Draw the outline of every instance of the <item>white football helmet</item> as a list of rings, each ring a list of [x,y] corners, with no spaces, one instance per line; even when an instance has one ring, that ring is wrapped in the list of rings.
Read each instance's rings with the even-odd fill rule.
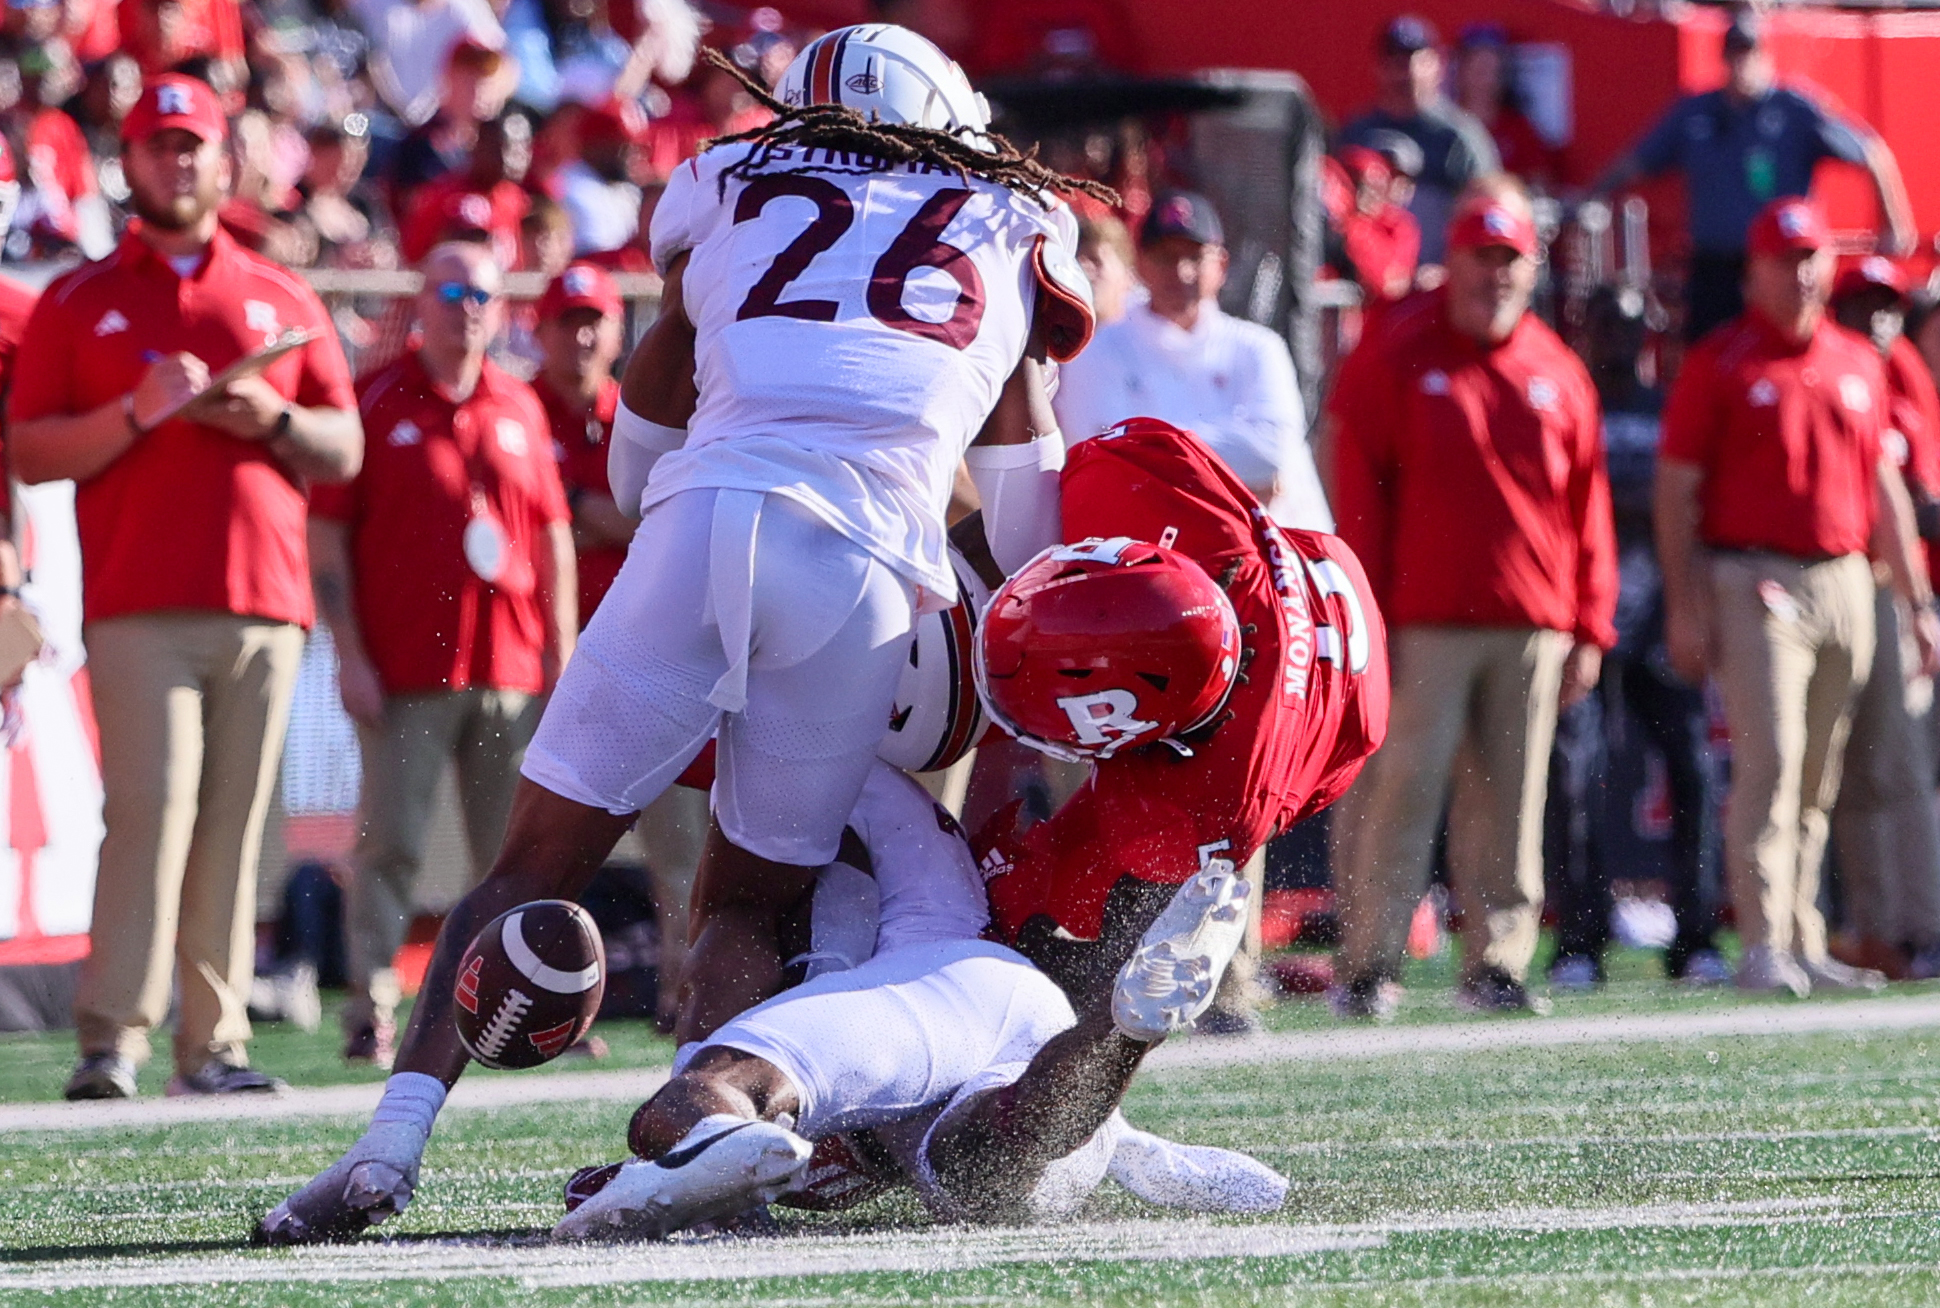
[[[784,73],[774,92],[786,105],[841,104],[886,123],[905,124],[948,132],[967,132],[974,142],[989,130],[990,113],[986,99],[974,90],[960,67],[933,43],[909,29],[889,24],[862,24],[834,30],[804,48]]]
[[[949,553],[958,582],[959,602],[950,609],[923,614],[917,619],[915,635],[893,701],[889,725],[877,749],[878,758],[912,773],[948,768],[980,741],[990,723],[975,687],[972,663],[975,628],[991,593],[953,546]]]

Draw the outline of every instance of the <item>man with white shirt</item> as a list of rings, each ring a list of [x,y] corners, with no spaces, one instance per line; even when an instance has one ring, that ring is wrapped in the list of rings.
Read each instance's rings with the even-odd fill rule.
[[[1279,525],[1331,533],[1333,522],[1306,438],[1306,417],[1288,346],[1268,328],[1228,316],[1216,302],[1227,275],[1228,257],[1219,217],[1207,198],[1187,191],[1158,195],[1141,231],[1137,267],[1149,299],[1129,305],[1123,319],[1099,329],[1086,353],[1065,366],[1054,406],[1068,443],[1086,439],[1134,416],[1153,417],[1193,431],[1202,438],[1270,509]]]

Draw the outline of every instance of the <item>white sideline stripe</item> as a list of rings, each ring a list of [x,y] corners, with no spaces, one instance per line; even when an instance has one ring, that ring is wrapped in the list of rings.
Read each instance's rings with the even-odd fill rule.
[[[1709,1037],[1746,1037],[1940,1028],[1940,997],[1921,996],[1818,1003],[1763,1004],[1701,1014],[1613,1015],[1582,1018],[1509,1018],[1449,1024],[1342,1028],[1326,1031],[1187,1040],[1162,1046],[1147,1059],[1146,1067],[1168,1069],[1374,1058],[1401,1054],[1490,1052],[1520,1049],[1701,1039]]]
[[[1290,1226],[1266,1223],[1219,1225],[1200,1220],[1113,1222],[1038,1228],[932,1228],[920,1231],[594,1247],[553,1245],[533,1239],[496,1243],[377,1241],[253,1257],[240,1254],[190,1258],[76,1259],[12,1271],[0,1266],[0,1291],[276,1282],[327,1283],[512,1278],[533,1289],[618,1283],[732,1280],[887,1272],[923,1274],[1022,1263],[1285,1257],[1378,1248],[1394,1235],[1469,1231],[1554,1231],[1768,1226],[1815,1222],[1847,1222],[1866,1215],[1842,1209],[1837,1198],[1824,1197],[1589,1209],[1541,1208],[1413,1216],[1346,1225]]]
[[[1533,1048],[1822,1033],[1855,1033],[1940,1028],[1940,995],[1817,1003],[1755,1005],[1711,1013],[1638,1016],[1614,1015],[1576,1019],[1505,1018],[1456,1024],[1334,1029],[1327,1031],[1184,1040],[1155,1049],[1145,1066],[1156,1069],[1218,1068],[1254,1064],[1344,1061],[1423,1053],[1473,1053]],[[356,1117],[368,1114],[377,1105],[380,1084],[293,1090],[277,1097],[219,1097],[0,1106],[0,1132],[75,1131],[238,1119],[271,1120],[316,1116]],[[470,1077],[454,1087],[447,1107],[485,1109],[564,1101],[593,1102],[645,1098],[666,1081],[665,1068]]]
[[[1077,1261],[1175,1261],[1196,1259],[1281,1257],[1377,1247],[1383,1236],[1267,1224],[1217,1225],[1202,1221],[1136,1221],[1035,1228],[949,1228],[848,1236],[820,1235],[769,1240],[712,1240],[617,1246],[569,1246],[530,1241],[477,1246],[450,1242],[380,1242],[302,1250],[272,1257],[235,1255],[181,1259],[90,1259],[48,1264],[17,1272],[0,1266],[0,1291],[277,1282],[441,1281],[485,1277],[516,1279],[528,1289],[642,1282],[682,1282],[887,1272],[927,1274],[1005,1264]]]
[[[383,1089],[382,1083],[298,1089],[272,1096],[238,1095],[82,1103],[52,1103],[0,1107],[0,1132],[79,1131],[242,1119],[261,1121],[313,1117],[366,1117],[375,1109]],[[643,1101],[667,1081],[668,1071],[664,1067],[618,1071],[558,1072],[532,1076],[501,1075],[468,1077],[453,1087],[446,1107],[462,1109],[492,1109],[553,1102]]]

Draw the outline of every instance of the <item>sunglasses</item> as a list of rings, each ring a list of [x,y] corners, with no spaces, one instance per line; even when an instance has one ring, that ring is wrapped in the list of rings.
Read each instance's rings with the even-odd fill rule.
[[[473,305],[483,307],[496,299],[496,293],[483,288],[456,281],[447,281],[437,285],[436,292],[437,298],[446,305],[457,305],[463,301],[469,300]]]

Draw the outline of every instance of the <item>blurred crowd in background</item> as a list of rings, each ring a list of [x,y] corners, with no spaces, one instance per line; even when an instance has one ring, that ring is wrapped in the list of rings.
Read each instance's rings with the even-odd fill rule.
[[[1719,933],[1757,904],[1791,925],[1750,945],[1805,959],[1805,973],[1738,963],[1740,985],[1797,992],[1940,976],[1940,862],[1931,684],[1913,647],[1925,583],[1895,591],[1878,553],[1881,641],[1847,642],[1843,656],[1872,666],[1849,677],[1833,719],[1805,729],[1822,757],[1805,796],[1790,745],[1775,746],[1792,869],[1774,890],[1770,831],[1750,831],[1730,859],[1721,821],[1731,748],[1749,728],[1668,644],[1654,481],[1661,415],[1690,341],[1746,311],[1740,287],[1761,254],[1748,235],[1827,158],[1866,170],[1880,197],[1878,238],[1806,290],[1881,356],[1875,409],[1919,527],[1940,536],[1940,416],[1929,371],[1940,364],[1940,312],[1899,263],[1916,238],[1892,156],[1874,134],[1775,79],[1757,16],[1747,10],[1725,32],[1726,86],[1682,103],[1589,189],[1564,187],[1555,148],[1520,109],[1509,72],[1510,34],[1488,23],[1445,36],[1420,18],[1396,15],[1373,49],[1378,99],[1330,132],[1312,180],[1320,243],[1293,296],[1336,282],[1321,376],[1295,348],[1256,258],[1241,271],[1190,131],[1163,114],[1041,138],[1048,162],[1117,187],[1121,205],[1074,200],[1103,330],[1065,377],[1058,411],[1070,441],[1142,412],[1198,430],[1285,524],[1340,532],[1365,555],[1387,551],[1369,515],[1409,512],[1403,467],[1346,487],[1362,447],[1340,443],[1373,400],[1343,383],[1360,361],[1432,396],[1460,387],[1458,363],[1423,367],[1471,338],[1486,371],[1510,345],[1539,372],[1522,377],[1519,415],[1481,402],[1471,437],[1484,453],[1534,423],[1555,485],[1530,492],[1546,528],[1510,513],[1475,528],[1481,557],[1521,551],[1575,579],[1549,593],[1512,579],[1455,615],[1401,603],[1390,624],[1514,634],[1462,648],[1476,670],[1419,689],[1448,721],[1410,740],[1440,763],[1389,787],[1390,812],[1363,785],[1332,819],[1283,836],[1254,870],[1273,894],[1256,944],[1333,944],[1352,898],[1371,904],[1339,974],[1312,953],[1243,981],[1217,1021],[1244,1031],[1271,989],[1333,993],[1344,1016],[1390,1013],[1401,952],[1434,953],[1450,923],[1466,936],[1461,992],[1479,1008],[1527,1008],[1538,921],[1556,926],[1548,980],[1561,989],[1600,985],[1611,939],[1663,949],[1667,975],[1696,985],[1732,979]],[[20,201],[1,251],[15,265],[102,257],[128,222],[120,129],[145,80],[171,70],[204,79],[227,111],[234,180],[220,223],[241,244],[293,269],[410,270],[448,241],[484,246],[492,268],[451,281],[460,298],[503,270],[553,279],[552,310],[513,314],[491,349],[522,377],[549,370],[584,402],[549,406],[583,577],[592,550],[610,570],[620,531],[596,473],[598,436],[576,451],[559,433],[611,418],[586,370],[623,360],[614,326],[579,345],[539,328],[571,310],[617,324],[618,291],[576,292],[558,279],[572,264],[650,275],[647,233],[659,187],[705,141],[764,123],[768,113],[734,75],[699,56],[705,43],[757,84],[772,85],[813,32],[769,8],[640,0],[10,0],[0,24],[0,126],[17,164]],[[1558,274],[1560,222],[1638,178],[1671,172],[1686,177],[1691,241],[1682,287],[1609,269],[1572,299],[1538,288]],[[875,0],[872,12],[978,56],[970,71],[1060,76],[1111,71],[1116,40],[1110,22],[1044,22],[1024,0],[982,8],[913,0]],[[331,303],[352,363],[365,378],[404,351],[412,315],[433,302],[399,292]],[[967,783],[972,810],[1021,793],[1044,808],[1070,783],[1001,743]],[[1442,306],[1492,277],[1528,278],[1508,326],[1466,328]],[[300,877],[279,953],[332,973],[336,947],[295,923],[329,887]],[[1792,232],[1762,253],[1797,269],[1831,244]],[[1835,884],[1822,893],[1816,867],[1834,800]],[[677,923],[681,878],[639,893]],[[1354,848],[1356,822],[1395,836],[1407,849]],[[662,839],[668,862],[692,861],[694,831]],[[367,1015],[347,1051],[384,1055]],[[1788,554],[1778,538],[1731,542],[1733,551]],[[1787,555],[1808,569],[1825,562],[1809,541]],[[1664,848],[1633,859],[1646,826]],[[1855,792],[1838,799],[1841,751]]]

